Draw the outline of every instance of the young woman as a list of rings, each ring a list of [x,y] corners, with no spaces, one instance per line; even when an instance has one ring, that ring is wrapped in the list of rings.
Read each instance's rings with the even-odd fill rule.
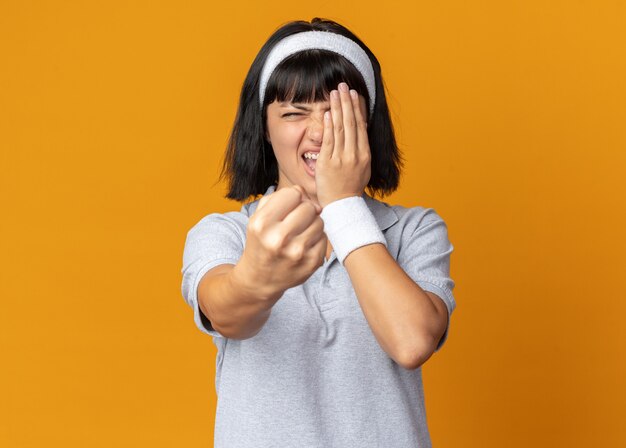
[[[262,47],[246,77],[222,172],[229,180],[228,198],[242,201],[261,194],[262,198],[244,204],[239,212],[210,213],[188,232],[184,249],[182,294],[194,311],[195,322],[201,331],[212,336],[218,350],[215,383],[218,399],[215,427],[215,448],[264,447],[430,447],[420,366],[444,344],[455,303],[449,265],[452,248],[445,223],[432,208],[392,206],[371,197],[391,193],[398,188],[401,162],[386,101],[380,66],[375,56],[353,33],[333,21],[317,19],[287,23],[276,31]]]

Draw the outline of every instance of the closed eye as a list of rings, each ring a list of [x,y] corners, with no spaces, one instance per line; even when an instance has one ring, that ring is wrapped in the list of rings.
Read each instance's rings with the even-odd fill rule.
[[[284,114],[283,117],[294,116],[302,115],[299,113],[286,113],[288,114]]]

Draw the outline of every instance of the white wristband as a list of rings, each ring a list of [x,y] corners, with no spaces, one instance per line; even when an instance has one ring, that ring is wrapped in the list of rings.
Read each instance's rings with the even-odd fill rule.
[[[349,253],[362,246],[375,243],[381,243],[387,247],[386,240],[376,221],[374,216],[369,209],[363,197],[353,196],[331,202],[323,208],[320,216],[324,223],[324,230],[341,264]]]

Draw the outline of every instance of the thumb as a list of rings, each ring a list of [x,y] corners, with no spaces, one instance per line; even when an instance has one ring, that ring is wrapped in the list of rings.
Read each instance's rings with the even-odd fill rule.
[[[294,185],[293,188],[300,192],[302,196],[302,201],[308,201],[312,203],[315,207],[316,210],[318,214],[321,213],[322,209],[318,204],[311,200],[310,196],[308,194],[301,185]]]
[[[300,192],[302,200],[303,199],[309,199],[309,198],[306,192],[302,186],[298,185],[293,185],[292,187],[299,192]]]
[[[271,195],[266,195],[262,197],[261,198],[257,206],[256,211],[260,210],[267,202],[269,200],[269,196]]]

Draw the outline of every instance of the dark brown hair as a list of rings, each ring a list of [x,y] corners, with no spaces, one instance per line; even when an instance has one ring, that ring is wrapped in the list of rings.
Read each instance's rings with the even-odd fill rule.
[[[219,180],[227,177],[229,186],[226,198],[243,201],[250,197],[264,194],[268,187],[278,183],[278,165],[271,145],[266,139],[266,109],[274,100],[301,102],[323,101],[329,99],[329,94],[342,80],[365,97],[369,110],[370,98],[361,74],[348,60],[334,52],[323,50],[305,50],[294,54],[283,60],[276,68],[268,81],[262,108],[260,104],[259,88],[260,76],[265,60],[276,43],[288,36],[305,31],[330,31],[344,36],[354,41],[367,53],[374,70],[376,92],[375,107],[368,123],[368,136],[371,152],[371,177],[366,189],[371,197],[378,194],[381,198],[397,189],[403,161],[397,145],[386,99],[380,66],[375,56],[359,38],[342,25],[330,20],[315,18],[310,21],[293,21],[282,26],[271,35],[254,60],[243,83],[237,114],[230,136]]]

